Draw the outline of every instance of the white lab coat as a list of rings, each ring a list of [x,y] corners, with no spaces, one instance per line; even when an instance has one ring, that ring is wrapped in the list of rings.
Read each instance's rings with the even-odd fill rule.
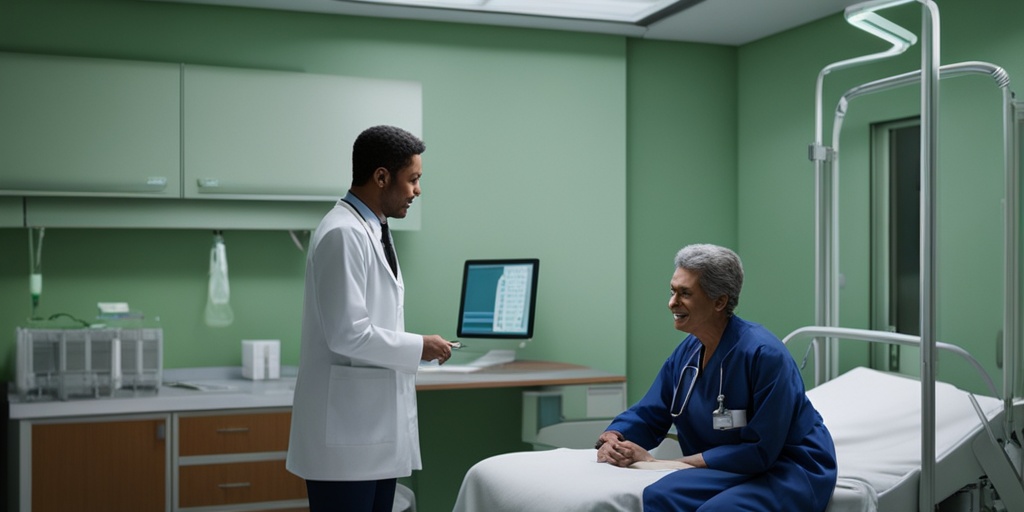
[[[392,275],[380,242],[380,226],[365,222],[353,207],[341,201],[322,220],[311,238],[307,257],[299,371],[295,388],[290,438],[286,464],[287,470],[307,480],[358,481],[403,477],[422,467],[419,448],[415,380],[423,345],[422,336],[404,332],[404,289],[400,273]]]

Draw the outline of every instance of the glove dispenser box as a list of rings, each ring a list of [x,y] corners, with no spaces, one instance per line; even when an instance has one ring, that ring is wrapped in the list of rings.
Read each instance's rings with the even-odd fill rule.
[[[242,377],[254,380],[280,379],[280,340],[243,340],[242,345]]]

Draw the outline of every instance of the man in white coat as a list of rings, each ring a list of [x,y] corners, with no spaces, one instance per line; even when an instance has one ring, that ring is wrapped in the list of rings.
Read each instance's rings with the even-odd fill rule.
[[[420,360],[445,362],[451,357],[451,343],[438,336],[404,332],[404,286],[386,222],[388,218],[404,218],[414,199],[419,196],[424,144],[417,137],[397,127],[375,126],[360,134],[353,145],[352,185],[347,195],[325,216],[311,238],[307,255],[299,372],[295,387],[287,469],[306,480],[311,511],[391,512],[398,478],[422,468],[419,450],[415,378]]]

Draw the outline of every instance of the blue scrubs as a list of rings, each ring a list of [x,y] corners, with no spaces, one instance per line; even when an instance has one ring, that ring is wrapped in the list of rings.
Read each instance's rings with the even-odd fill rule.
[[[684,366],[700,366],[702,344],[693,335],[687,336],[666,361],[647,394],[635,405],[615,418],[608,428],[622,433],[626,439],[649,449],[659,445],[673,422],[676,427],[682,452],[688,455],[702,453],[708,467],[674,471],[644,490],[644,511],[753,511],[808,512],[825,510],[835,487],[837,473],[834,443],[819,414],[807,399],[799,369],[785,346],[763,326],[732,316],[719,344],[705,367],[695,379],[689,400],[678,417],[672,418],[669,409],[678,414],[695,371],[689,370],[679,379]],[[725,430],[714,430],[712,414],[717,408],[720,391],[724,396],[725,409],[746,410],[747,426]],[[673,405],[673,394],[678,385],[678,392]]]

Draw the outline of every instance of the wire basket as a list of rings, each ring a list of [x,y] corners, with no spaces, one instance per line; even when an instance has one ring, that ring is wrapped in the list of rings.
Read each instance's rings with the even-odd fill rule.
[[[16,384],[18,393],[23,399],[54,398],[62,400],[116,396],[119,391],[157,391],[162,384],[162,328],[39,329],[17,328],[17,351]]]

